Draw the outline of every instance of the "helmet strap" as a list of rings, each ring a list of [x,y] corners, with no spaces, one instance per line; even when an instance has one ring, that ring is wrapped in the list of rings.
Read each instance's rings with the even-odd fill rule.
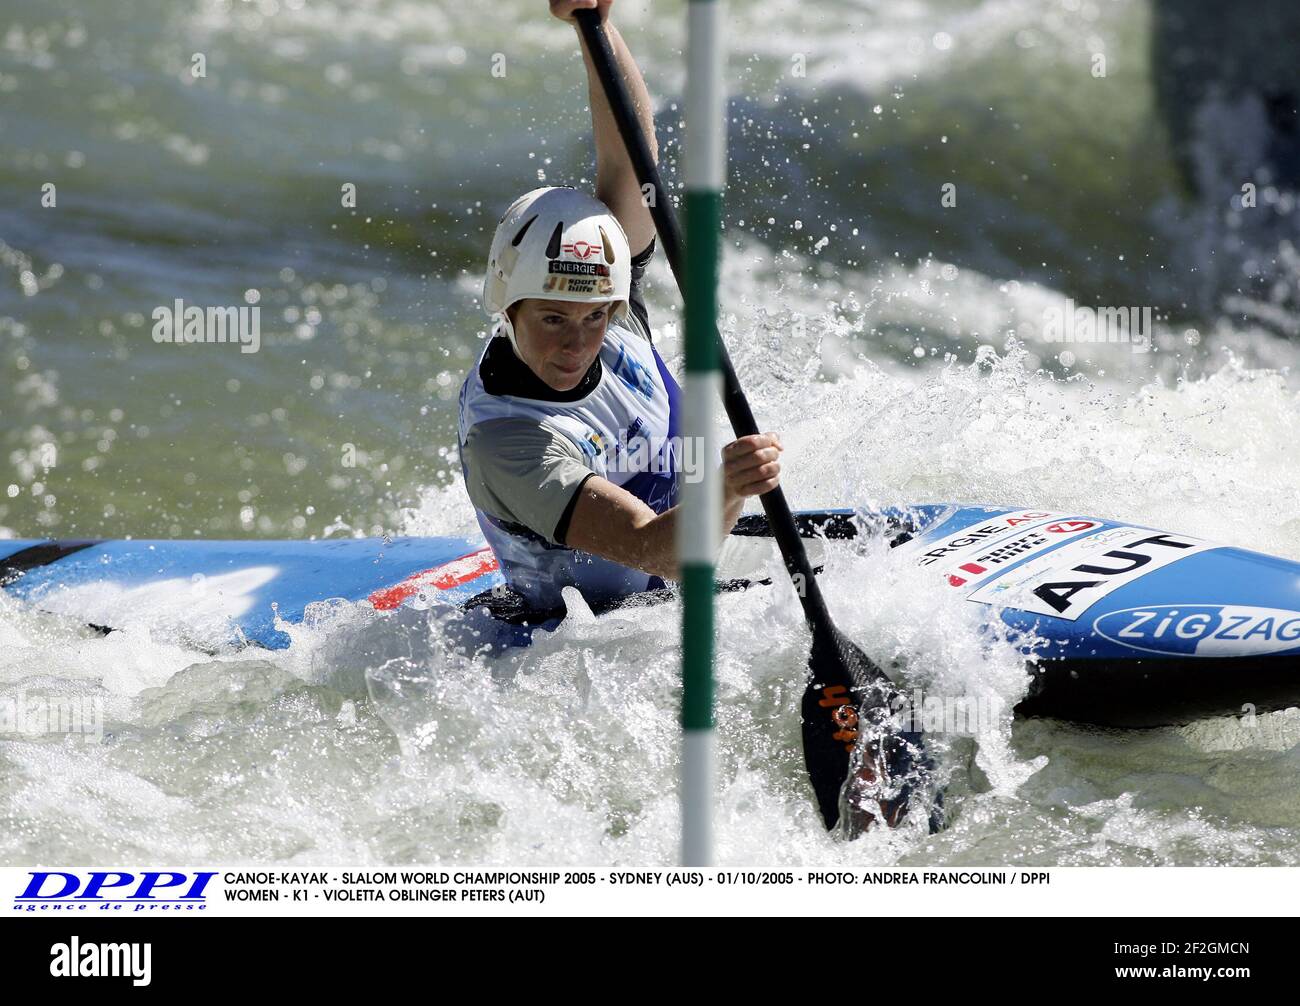
[[[515,329],[511,321],[507,311],[502,311],[498,316],[498,334],[504,334],[508,340],[516,357],[522,361],[524,361],[518,345]]]

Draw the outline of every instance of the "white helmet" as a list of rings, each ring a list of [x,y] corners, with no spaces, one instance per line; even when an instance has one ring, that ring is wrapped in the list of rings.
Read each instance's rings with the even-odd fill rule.
[[[540,187],[519,197],[502,215],[491,245],[484,290],[484,306],[489,315],[496,317],[518,355],[517,339],[505,309],[525,298],[594,303],[618,300],[610,320],[620,320],[627,315],[631,275],[631,254],[625,231],[604,203],[585,193],[569,187]]]

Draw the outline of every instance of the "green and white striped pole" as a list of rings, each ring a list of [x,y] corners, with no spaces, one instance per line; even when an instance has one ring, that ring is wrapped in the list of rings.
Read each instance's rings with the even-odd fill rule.
[[[688,73],[686,103],[685,196],[685,383],[683,391],[683,457],[696,460],[697,473],[684,479],[682,517],[678,539],[683,600],[683,641],[682,864],[694,867],[711,865],[714,788],[714,564],[719,544],[722,489],[717,466],[719,442],[715,412],[722,385],[716,327],[722,193],[725,179],[725,96],[723,88],[722,5],[720,0],[690,0],[688,18]],[[688,454],[686,444],[698,448]]]

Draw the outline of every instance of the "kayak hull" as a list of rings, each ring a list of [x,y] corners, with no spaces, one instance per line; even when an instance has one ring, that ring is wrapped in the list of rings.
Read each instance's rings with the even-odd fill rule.
[[[217,642],[248,643],[274,649],[290,646],[290,637],[276,622],[301,623],[309,605],[336,599],[353,602],[370,601],[377,609],[396,607],[425,592],[453,605],[505,581],[483,542],[441,537],[299,541],[122,540],[60,543],[17,540],[0,540],[0,582],[8,593],[45,610],[111,628],[125,619],[151,626],[198,625],[204,631],[224,625],[229,637]]]
[[[1140,728],[1178,724],[1213,716],[1235,715],[1246,716],[1300,705],[1300,657],[1283,655],[1258,657],[1106,659],[1035,661],[1030,694],[1015,707],[1019,715],[1056,718],[1108,727]]]
[[[907,508],[812,511],[796,515],[804,537],[833,539],[885,534],[898,560],[932,571],[935,594],[962,597],[1013,632],[1033,670],[1033,685],[1018,712],[1108,725],[1151,726],[1211,715],[1250,714],[1300,703],[1300,563],[1148,527],[1061,511],[935,504]],[[0,541],[0,584],[9,594],[39,608],[107,628],[124,623],[184,627],[178,637],[218,645],[289,646],[288,626],[310,616],[310,605],[337,600],[369,603],[380,611],[407,605],[483,603],[503,624],[510,642],[526,642],[531,628],[555,624],[562,612],[529,613],[514,605],[490,550],[480,541],[454,537],[307,541]],[[767,535],[765,518],[745,517],[733,533],[736,540]]]

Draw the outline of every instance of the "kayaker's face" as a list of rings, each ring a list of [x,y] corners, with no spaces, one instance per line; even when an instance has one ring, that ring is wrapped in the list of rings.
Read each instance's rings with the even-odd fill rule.
[[[601,304],[525,299],[510,309],[519,351],[525,363],[543,382],[556,391],[569,391],[578,385],[598,355],[615,301]]]

